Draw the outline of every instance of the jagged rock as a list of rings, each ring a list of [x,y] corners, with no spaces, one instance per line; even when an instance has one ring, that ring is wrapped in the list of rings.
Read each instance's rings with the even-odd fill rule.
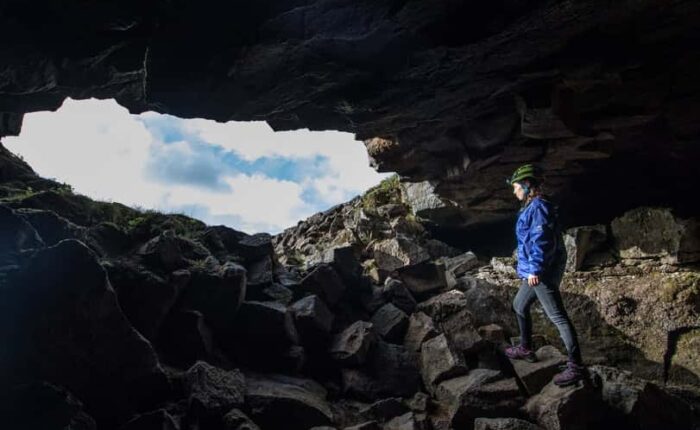
[[[542,427],[547,430],[572,430],[596,428],[603,427],[604,409],[599,395],[588,383],[581,386],[575,385],[563,388],[549,383],[540,393],[530,398],[525,405],[525,410],[530,418],[534,420]]]
[[[408,316],[400,309],[395,306],[391,303],[388,303],[375,312],[371,319],[375,331],[385,340],[389,342],[397,342],[403,338],[409,321]]]
[[[197,310],[202,313],[209,326],[216,332],[218,331],[222,335],[232,330],[232,321],[246,294],[246,272],[243,267],[233,262],[228,262],[224,265],[192,272],[192,277],[181,297],[180,306],[185,309]]]
[[[299,288],[306,292],[317,295],[323,299],[328,305],[333,306],[340,300],[346,288],[345,284],[333,267],[327,264],[320,264],[313,269],[308,275],[301,279]]]
[[[411,351],[419,352],[423,343],[439,334],[433,323],[432,319],[422,312],[417,312],[411,315],[405,337],[404,338],[404,345]]]
[[[421,371],[424,383],[427,388],[432,391],[437,384],[444,380],[467,373],[468,369],[460,353],[453,348],[444,334],[440,335],[424,342],[421,348]]]
[[[395,270],[404,267],[420,263],[430,259],[429,253],[419,245],[409,238],[399,234],[398,236],[375,243],[372,247],[372,252],[378,267],[380,276],[385,276]]]
[[[129,421],[120,428],[120,430],[180,430],[180,427],[174,417],[164,409],[157,410],[139,415]]]
[[[382,289],[385,299],[393,304],[404,312],[409,315],[414,312],[417,304],[415,299],[410,292],[399,279],[388,277],[385,281],[383,289]]]
[[[246,300],[251,301],[272,301],[277,302],[286,306],[292,302],[295,294],[288,288],[276,282],[268,286],[260,289],[246,287]]]
[[[417,298],[423,296],[427,295],[435,291],[451,287],[448,277],[445,272],[444,264],[439,262],[425,261],[421,263],[404,267],[398,270],[400,278],[404,284]]]
[[[601,392],[602,401],[609,406],[616,415],[612,419],[608,418],[609,422],[621,428],[651,429],[672,428],[692,428],[694,417],[689,404],[652,383],[635,377],[629,372],[606,366],[595,365],[589,368],[591,375],[602,383]]]
[[[472,252],[470,251],[447,259],[446,258],[445,263],[447,270],[451,271],[455,277],[459,277],[465,274],[466,272],[479,266],[479,262],[477,256]]]
[[[189,281],[190,273],[184,269],[173,273],[169,282],[144,268],[126,260],[122,261],[113,260],[103,264],[108,274],[110,282],[116,291],[120,307],[133,326],[150,341],[154,341],[166,316]]]
[[[290,362],[284,361],[284,355],[289,352],[290,346],[299,344],[299,338],[294,323],[292,312],[283,305],[275,302],[243,302],[233,321],[232,326],[233,333],[229,344],[225,346],[227,353],[244,363],[257,369],[282,370]],[[245,344],[245,349],[239,346]]]
[[[207,326],[201,313],[193,310],[176,310],[169,313],[163,324],[157,339],[157,344],[167,358],[166,362],[185,367],[190,366],[198,360],[205,359],[211,356],[213,351],[213,340],[211,332]]]
[[[233,408],[242,406],[246,392],[246,381],[244,376],[239,370],[225,370],[212,366],[204,361],[199,361],[187,370],[184,379],[185,392],[188,399],[190,411],[194,408],[197,414],[213,416],[222,415]]]
[[[472,369],[466,375],[460,376],[442,381],[435,389],[435,396],[439,401],[451,404],[459,400],[464,393],[470,390],[480,386],[497,380],[503,378],[503,373],[497,370],[481,369]]]
[[[413,412],[408,412],[400,416],[394,418],[385,424],[384,429],[387,430],[427,430],[430,428],[426,414],[417,414]]]
[[[273,280],[273,263],[271,257],[268,255],[250,263],[247,267],[247,284],[249,289],[254,290],[260,290],[270,285]]]
[[[145,264],[151,267],[167,270],[169,271],[184,268],[186,265],[182,250],[180,249],[179,242],[172,231],[166,231],[161,234],[153,238],[139,248],[137,253],[143,260]]]
[[[370,367],[379,384],[379,395],[384,397],[392,395],[408,397],[419,390],[421,377],[419,367],[419,360],[418,355],[402,346],[379,341],[371,352],[370,363]]]
[[[442,222],[449,221],[458,214],[458,210],[453,204],[444,202],[435,192],[436,183],[429,181],[424,181],[420,182],[401,182],[401,188],[403,200],[409,205],[413,214],[421,218],[427,219],[439,224]]]
[[[0,238],[2,238],[0,249],[0,257],[9,254],[14,254],[24,250],[42,247],[44,246],[44,242],[30,223],[17,214],[12,209],[0,204]]]
[[[294,303],[290,308],[294,318],[296,327],[302,343],[307,346],[318,345],[323,345],[327,339],[332,327],[334,316],[320,298],[315,295],[310,295]]]
[[[514,418],[476,418],[474,422],[474,430],[543,430],[542,428],[525,420]]]
[[[268,375],[246,374],[246,403],[250,409],[250,417],[262,428],[284,428],[292,430],[305,430],[315,426],[329,425],[333,420],[333,414],[330,407],[326,402],[326,391],[319,385],[311,380],[280,375]]]
[[[357,321],[335,336],[331,344],[329,351],[332,357],[336,360],[345,365],[360,365],[364,363],[367,357],[369,351],[375,340],[372,323],[364,321]]]
[[[51,211],[26,208],[18,208],[15,213],[27,220],[37,232],[47,247],[53,245],[64,239],[80,239],[85,229],[76,225]]]
[[[344,395],[360,399],[366,401],[375,401],[381,397],[380,393],[381,391],[380,383],[365,372],[357,369],[342,369],[341,373],[342,383],[342,390]]]
[[[608,241],[607,233],[605,225],[594,225],[592,226],[584,226],[572,228],[566,231],[563,237],[566,248],[567,254],[566,271],[575,271],[584,267],[587,257],[593,252],[600,250]]]
[[[697,239],[700,234],[700,224],[696,219],[682,220],[675,217],[670,209],[642,207],[627,212],[621,217],[615,219],[611,222],[612,234],[622,259],[634,261],[642,259],[659,258],[663,262],[672,264],[685,263],[696,261],[700,258],[700,240]]]
[[[419,304],[418,309],[424,312],[432,318],[436,327],[448,337],[453,347],[462,352],[469,354],[476,353],[484,345],[481,337],[476,330],[476,322],[467,308],[467,300],[464,294],[457,290],[450,290]]]
[[[68,428],[72,430],[97,430],[96,422],[84,410],[83,404],[70,393],[64,389],[53,385],[47,382],[38,382],[11,388],[6,385],[0,389],[0,416],[2,416],[3,426],[10,429],[61,429]]]
[[[493,382],[475,385],[460,393],[458,400],[450,404],[448,411],[450,425],[455,428],[471,428],[476,417],[517,417],[521,414],[518,409],[524,402],[514,377]]]
[[[223,430],[260,430],[260,428],[246,415],[241,411],[237,409],[232,409],[222,418]]]
[[[88,228],[84,234],[87,245],[96,252],[102,256],[113,257],[126,253],[132,244],[128,234],[122,228],[111,222],[102,222]]]
[[[357,288],[362,289],[362,267],[355,255],[354,249],[350,246],[334,246],[325,250],[316,261],[312,260],[309,264],[328,264],[337,272],[345,285],[353,290]]]
[[[222,237],[222,240],[226,246],[232,245],[231,247],[239,252],[244,257],[246,261],[254,261],[273,254],[273,247],[271,237],[271,235],[267,233],[256,233],[258,234],[242,236],[235,244],[228,242],[232,239]],[[219,229],[218,233],[222,235],[223,232]],[[234,237],[239,235],[233,233]]]
[[[361,417],[367,421],[384,422],[399,415],[401,415],[409,411],[409,408],[403,403],[401,398],[394,397],[380,400],[361,410],[360,413]]]
[[[119,307],[116,294],[110,285],[105,271],[96,260],[96,255],[80,242],[73,240],[64,240],[33,255],[24,267],[9,280],[0,291],[0,343],[15,346],[11,354],[0,354],[0,380],[9,381],[39,375],[67,388],[84,402],[96,420],[107,423],[114,423],[129,417],[137,407],[147,407],[162,398],[169,387],[151,344],[131,326]]]
[[[562,354],[553,346],[549,345],[540,348],[535,352],[538,362],[530,363],[524,360],[510,360],[517,376],[529,394],[534,395],[550,382],[554,375],[560,371],[559,366],[567,362],[567,357]]]
[[[463,300],[467,309],[470,313],[476,327],[492,324],[497,324],[504,328],[506,332],[517,333],[517,324],[515,316],[510,307],[510,298],[506,299],[503,296],[505,286],[507,292],[508,286],[499,285],[490,283],[483,280],[465,276],[460,279],[459,287],[463,294]]]
[[[428,239],[424,241],[422,246],[429,254],[431,259],[450,258],[458,256],[462,251],[459,249],[449,245],[446,243],[436,239]]]

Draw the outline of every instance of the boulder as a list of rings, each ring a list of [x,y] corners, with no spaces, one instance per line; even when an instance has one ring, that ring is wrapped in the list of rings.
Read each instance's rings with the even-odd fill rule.
[[[467,373],[468,369],[461,354],[452,347],[444,333],[424,342],[421,348],[421,371],[423,380],[426,387],[432,392],[437,385],[444,380]]]
[[[0,259],[5,262],[7,254],[13,255],[25,250],[43,247],[44,243],[34,227],[11,209],[3,205],[0,205],[0,240]]]
[[[589,370],[593,378],[600,383],[602,400],[610,409],[613,413],[612,419],[608,417],[608,422],[614,423],[619,428],[631,428],[647,430],[666,428],[691,428],[696,419],[693,415],[691,406],[684,400],[670,393],[651,382],[636,378],[629,372],[606,366],[594,365]]]
[[[385,424],[384,430],[430,430],[430,425],[427,416],[421,413],[409,412],[394,418]]]
[[[114,257],[122,255],[128,251],[132,245],[132,241],[128,234],[122,228],[115,224],[110,222],[102,222],[88,228],[84,233],[84,237],[87,245],[101,256],[108,257]]]
[[[189,367],[197,361],[209,358],[213,352],[213,340],[211,332],[200,312],[192,310],[174,310],[166,317],[156,342],[163,355],[163,360],[167,363],[183,367]]]
[[[131,323],[142,335],[151,341],[154,341],[165,318],[190,279],[190,272],[183,270],[174,272],[169,282],[145,268],[127,260],[110,260],[103,264],[108,274],[110,282],[116,291],[120,307]]]
[[[184,387],[190,410],[195,410],[197,414],[201,414],[205,416],[220,416],[233,408],[243,405],[246,388],[245,376],[239,370],[224,370],[213,366],[203,361],[199,361],[190,367],[184,377]]]
[[[496,344],[501,344],[506,342],[505,333],[503,329],[500,325],[494,324],[490,324],[484,326],[478,327],[477,332],[483,339]]]
[[[260,290],[270,285],[273,281],[273,265],[272,258],[268,255],[266,255],[257,260],[253,261],[246,266],[247,270],[247,277],[246,275],[248,289],[253,290]]]
[[[179,302],[179,306],[184,309],[195,310],[201,312],[207,323],[214,331],[217,336],[226,337],[232,329],[232,321],[246,294],[246,271],[243,266],[233,262],[228,262],[220,266],[216,265],[199,270],[192,271],[191,280],[185,289]]]
[[[410,351],[419,352],[423,343],[439,334],[431,318],[422,312],[417,312],[411,315],[404,339],[404,344]]]
[[[420,263],[398,269],[400,279],[413,295],[418,299],[440,290],[452,287],[450,277],[447,276],[444,264],[440,262],[425,261]]]
[[[22,208],[15,210],[16,214],[28,221],[37,232],[46,246],[54,245],[60,241],[66,239],[81,239],[86,228],[77,225],[49,210],[45,210],[26,208]]]
[[[241,254],[246,261],[254,261],[273,254],[274,251],[272,242],[271,235],[267,233],[259,233],[252,235],[246,235],[241,237],[237,234],[233,234],[231,238],[225,236],[231,236],[230,232],[228,235],[220,230],[218,232],[221,237],[223,232],[222,240],[227,247],[231,246],[234,250]],[[231,243],[237,235],[240,239],[235,244]]]
[[[385,276],[397,269],[426,261],[430,259],[430,254],[414,241],[406,236],[398,235],[395,237],[377,242],[372,245],[372,254],[378,266],[380,276]]]
[[[355,322],[333,338],[329,351],[332,357],[343,365],[356,366],[364,364],[371,348],[375,341],[375,337],[372,323],[364,321],[357,321]]]
[[[347,396],[365,401],[373,402],[381,398],[380,394],[381,390],[380,383],[374,378],[362,370],[345,368],[341,370],[342,390],[343,394]]]
[[[585,226],[575,227],[567,230],[563,236],[567,254],[566,271],[576,271],[584,267],[586,262],[586,258],[594,252],[599,251],[606,246],[608,239],[605,225],[595,225],[591,226]]]
[[[612,233],[616,246],[623,261],[631,262],[653,258],[659,259],[663,262],[673,264],[689,263],[700,260],[700,222],[696,219],[683,220],[675,217],[670,209],[662,208],[640,207],[627,212],[622,216],[613,220],[611,224]]]
[[[312,427],[329,425],[333,420],[333,414],[330,407],[326,401],[326,390],[312,380],[280,375],[274,375],[246,374],[246,403],[250,410],[250,417],[262,428],[300,430],[306,430]]]
[[[527,392],[531,395],[537,394],[540,390],[550,382],[555,374],[560,372],[559,366],[566,363],[567,357],[562,354],[554,347],[549,344],[538,349],[535,353],[537,357],[538,362],[530,363],[524,360],[510,360],[516,375],[523,385]]]
[[[362,290],[364,287],[362,277],[362,267],[358,259],[352,246],[347,245],[345,246],[333,246],[325,250],[321,255],[320,260],[312,262],[313,264],[320,263],[330,265],[339,275],[346,286],[354,291],[357,289]]]
[[[166,378],[150,343],[133,328],[119,307],[116,293],[109,283],[105,270],[98,262],[95,254],[82,243],[75,240],[64,240],[33,255],[22,269],[13,275],[0,291],[0,344],[15,345],[13,349],[0,354],[0,380],[9,381],[39,375],[68,389],[84,402],[95,419],[100,422],[116,424],[131,416],[136,409],[150,406],[164,397],[169,389]]]
[[[455,290],[450,290],[434,297],[422,303],[418,306],[418,310],[422,311],[432,318],[438,330],[445,333],[454,348],[467,354],[472,354],[477,352],[483,345],[483,341],[476,328],[476,322],[467,308],[468,304],[466,296],[461,291]]]
[[[401,398],[395,397],[380,400],[360,410],[359,413],[363,420],[379,422],[384,422],[399,415],[409,412],[409,408],[404,403]]]
[[[303,278],[300,281],[299,290],[309,293],[317,295],[325,301],[331,307],[338,303],[344,292],[346,287],[341,278],[334,268],[327,264],[321,264],[317,266]]]
[[[387,277],[384,283],[382,290],[385,300],[389,301],[404,312],[409,315],[414,312],[417,304],[415,299],[411,293],[400,280],[392,277]]]
[[[445,380],[438,385],[434,391],[436,399],[447,404],[451,404],[459,400],[461,395],[470,390],[480,386],[503,378],[503,373],[497,370],[481,369],[472,369],[465,375]]]
[[[284,360],[284,356],[292,345],[298,345],[299,339],[294,322],[292,312],[283,305],[275,302],[251,302],[243,302],[234,319],[232,335],[227,344],[223,346],[228,354],[240,361],[256,369],[267,370],[282,370],[289,362]]]
[[[147,266],[161,270],[170,271],[184,268],[187,264],[177,238],[172,230],[167,230],[153,238],[144,244],[138,249],[137,254]]]
[[[277,282],[274,282],[268,286],[259,289],[255,288],[249,288],[247,285],[246,292],[246,301],[270,301],[277,302],[286,306],[290,304],[293,301],[294,295],[293,291]]]
[[[607,427],[603,421],[605,410],[598,393],[588,384],[573,385],[568,387],[558,387],[553,382],[546,385],[542,391],[528,400],[525,406],[525,410],[529,417],[546,430],[574,430]]]
[[[0,414],[4,428],[11,429],[60,429],[83,430],[97,430],[96,422],[85,412],[83,404],[65,389],[46,382],[35,382],[29,384],[16,386],[11,389],[5,386],[0,389]]]
[[[334,316],[322,300],[317,295],[310,295],[294,303],[290,308],[294,318],[296,327],[303,345],[310,347],[324,345],[327,340],[332,327]]]
[[[353,426],[347,427],[346,427],[342,430],[382,430],[382,427],[375,421],[367,421],[369,422],[364,422]]]
[[[449,405],[448,412],[450,425],[454,428],[471,428],[476,417],[518,417],[522,414],[518,409],[523,405],[524,401],[517,384],[515,378],[510,378],[482,384],[478,383],[461,392],[458,399]]]
[[[477,257],[473,252],[469,251],[470,252],[463,253],[456,256],[445,259],[445,263],[446,269],[452,272],[455,277],[459,277],[463,275],[467,272],[479,266],[480,264]]]
[[[418,217],[433,221],[438,224],[452,220],[458,216],[458,208],[452,203],[446,202],[437,195],[435,191],[436,182],[431,181],[424,181],[420,182],[400,182],[401,187],[402,199],[411,209],[412,213]]]
[[[417,354],[400,345],[391,344],[383,341],[379,341],[371,352],[370,363],[369,362],[371,371],[379,385],[379,395],[384,397],[393,395],[397,396],[408,397],[420,389],[420,384],[421,378],[419,364],[419,358]]]
[[[374,329],[382,338],[388,342],[398,342],[403,339],[409,320],[407,315],[400,309],[395,306],[391,303],[387,303],[374,313],[371,319]]]

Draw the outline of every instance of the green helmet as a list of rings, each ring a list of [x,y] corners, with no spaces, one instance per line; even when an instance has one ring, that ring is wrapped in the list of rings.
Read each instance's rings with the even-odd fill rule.
[[[519,167],[512,175],[510,179],[506,179],[506,182],[510,185],[514,184],[513,183],[521,181],[525,179],[533,179],[537,181],[541,181],[541,175],[542,173],[540,168],[532,164],[526,164]]]

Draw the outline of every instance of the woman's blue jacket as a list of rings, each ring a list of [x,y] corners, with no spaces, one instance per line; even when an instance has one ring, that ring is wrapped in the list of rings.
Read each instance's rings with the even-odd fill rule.
[[[520,278],[527,279],[528,275],[536,275],[540,277],[548,270],[556,258],[561,239],[558,229],[556,207],[553,203],[537,196],[520,210],[516,224],[517,250],[517,273]]]

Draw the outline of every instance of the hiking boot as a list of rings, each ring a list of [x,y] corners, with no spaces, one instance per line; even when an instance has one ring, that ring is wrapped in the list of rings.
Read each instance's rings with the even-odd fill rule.
[[[508,358],[513,359],[520,360],[524,360],[532,363],[537,361],[537,357],[533,351],[521,345],[519,345],[514,347],[512,346],[505,349],[505,353]]]
[[[561,387],[564,387],[572,385],[584,379],[585,373],[585,367],[577,364],[569,360],[563,369],[563,371],[555,375],[553,379],[554,384]]]

